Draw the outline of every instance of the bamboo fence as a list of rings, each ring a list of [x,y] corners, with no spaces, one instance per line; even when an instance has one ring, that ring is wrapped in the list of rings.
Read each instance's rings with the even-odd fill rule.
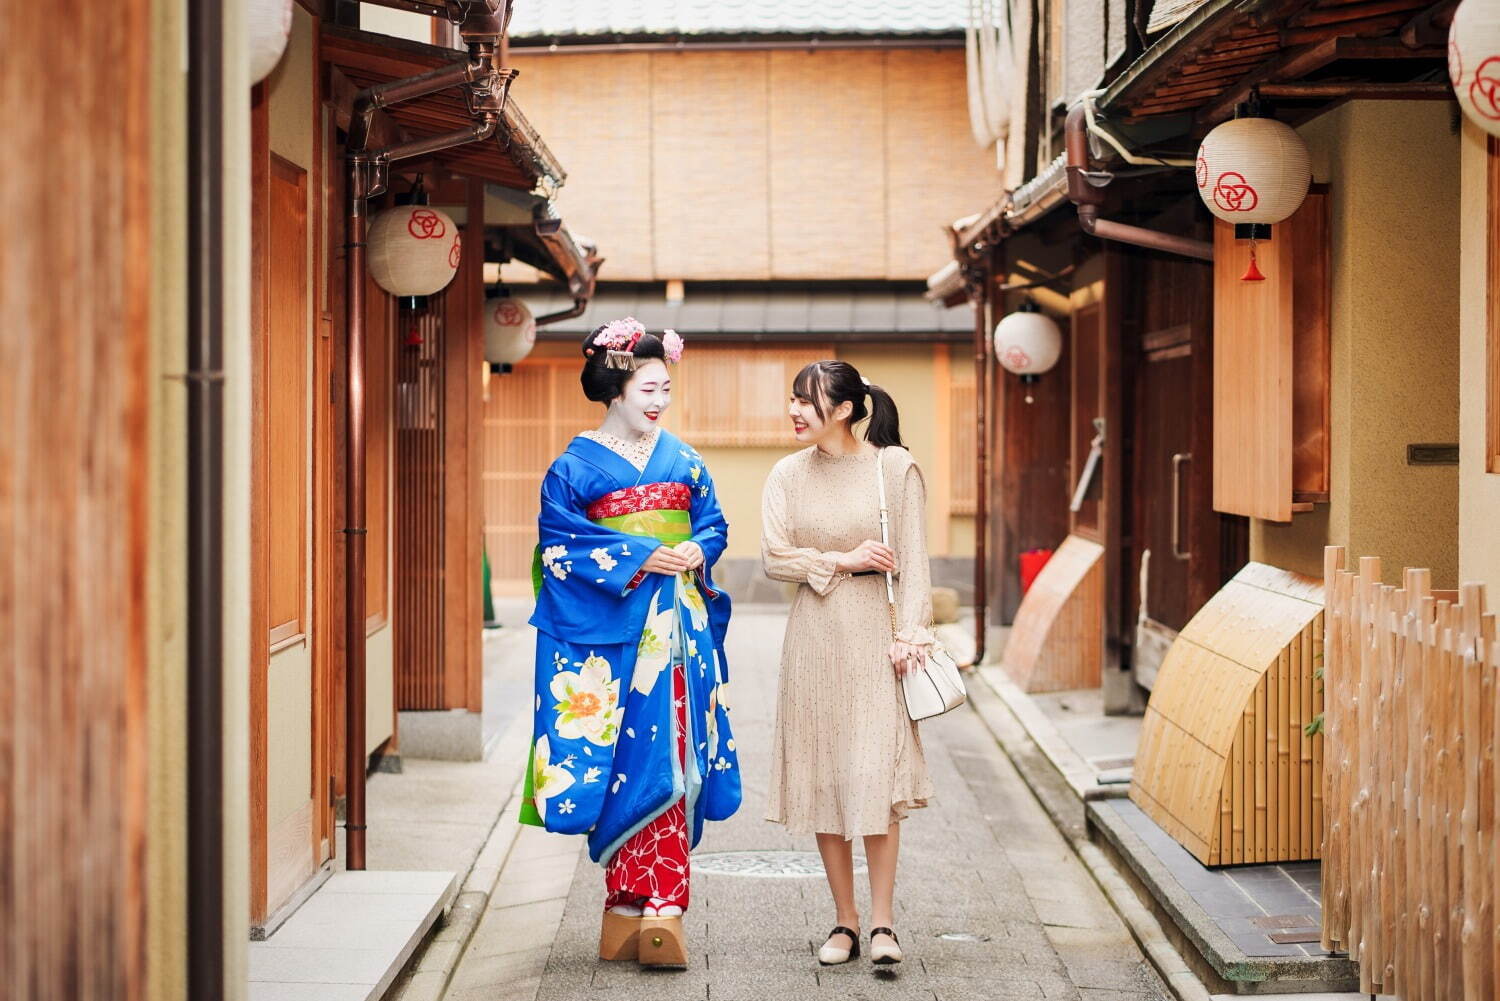
[[[1327,812],[1322,889],[1324,948],[1347,951],[1359,964],[1362,992],[1395,995],[1409,1001],[1478,1001],[1497,997],[1496,893],[1499,874],[1494,857],[1497,786],[1494,771],[1494,741],[1500,709],[1495,681],[1500,662],[1493,615],[1486,612],[1484,585],[1470,583],[1457,592],[1433,591],[1428,570],[1406,569],[1400,588],[1383,584],[1379,559],[1362,558],[1357,573],[1346,569],[1343,548],[1330,546],[1325,552],[1325,808]]]

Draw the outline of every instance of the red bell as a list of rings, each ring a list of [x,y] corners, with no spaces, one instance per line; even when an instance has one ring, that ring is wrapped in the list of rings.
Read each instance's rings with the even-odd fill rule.
[[[1252,241],[1250,247],[1250,258],[1248,266],[1245,272],[1240,279],[1243,282],[1258,282],[1265,281],[1265,277],[1259,269],[1257,263],[1255,243]]]

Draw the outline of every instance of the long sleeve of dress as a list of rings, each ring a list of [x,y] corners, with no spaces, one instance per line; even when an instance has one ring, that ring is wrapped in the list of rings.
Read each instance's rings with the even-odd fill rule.
[[[775,580],[809,584],[818,595],[828,595],[842,578],[837,569],[838,553],[794,546],[790,515],[790,500],[782,468],[773,469],[764,487],[762,501],[762,560],[766,575]]]
[[[897,616],[896,638],[914,644],[930,644],[933,640],[931,629],[932,615],[929,559],[926,536],[925,485],[919,467],[912,461],[902,473],[893,512],[894,544],[896,562],[900,572],[896,578]]]

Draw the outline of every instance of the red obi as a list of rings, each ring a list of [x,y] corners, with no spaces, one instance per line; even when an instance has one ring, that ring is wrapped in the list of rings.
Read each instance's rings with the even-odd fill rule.
[[[676,482],[659,482],[619,490],[606,494],[588,507],[587,518],[593,521],[653,510],[676,510],[687,511],[691,509],[692,491],[688,485]]]

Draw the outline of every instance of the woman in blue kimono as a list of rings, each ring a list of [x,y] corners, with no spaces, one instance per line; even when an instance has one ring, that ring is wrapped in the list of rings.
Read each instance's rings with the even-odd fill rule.
[[[728,676],[723,644],[731,607],[728,596],[713,589],[710,570],[727,546],[727,526],[701,455],[658,425],[671,400],[668,361],[677,362],[683,344],[674,332],[652,336],[633,318],[604,325],[585,338],[584,395],[608,408],[599,429],[578,435],[549,469],[542,484],[535,580],[538,600],[531,623],[538,629],[532,759],[522,818],[554,832],[588,835],[591,858],[605,867],[606,900],[599,955],[606,959],[639,959],[644,966],[686,966],[681,916],[689,903],[689,852],[701,836],[704,820],[726,820],[741,803],[739,770],[722,691]]]

